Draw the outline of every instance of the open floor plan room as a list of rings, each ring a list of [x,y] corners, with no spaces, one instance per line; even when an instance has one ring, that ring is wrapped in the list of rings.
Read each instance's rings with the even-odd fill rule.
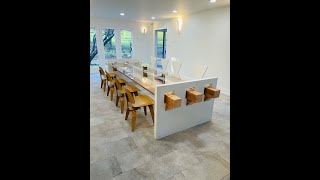
[[[90,0],[90,27],[90,180],[97,180],[127,180],[151,179],[162,180],[198,179],[223,180],[230,179],[230,4],[229,0],[187,0],[183,1],[175,0],[120,0]]]

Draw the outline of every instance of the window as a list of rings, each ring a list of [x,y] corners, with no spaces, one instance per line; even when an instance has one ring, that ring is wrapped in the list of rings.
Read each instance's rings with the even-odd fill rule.
[[[98,59],[98,52],[96,38],[96,29],[94,28],[90,28],[90,65],[97,65],[99,64]]]
[[[102,32],[103,38],[103,42],[105,54],[105,58],[107,62],[107,59],[112,59],[116,58],[116,49],[115,34],[115,30],[113,29],[103,29]]]
[[[132,56],[132,32],[128,30],[122,30],[120,31],[121,41],[122,57],[123,58],[131,58]]]

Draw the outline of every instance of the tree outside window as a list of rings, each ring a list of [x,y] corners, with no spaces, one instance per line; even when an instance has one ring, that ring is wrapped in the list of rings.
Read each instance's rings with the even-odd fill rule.
[[[122,58],[132,58],[132,32],[127,30],[121,30],[120,32],[121,40],[121,44]]]

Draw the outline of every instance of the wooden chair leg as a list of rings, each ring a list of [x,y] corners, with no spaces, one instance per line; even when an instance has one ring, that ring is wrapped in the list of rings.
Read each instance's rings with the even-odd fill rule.
[[[116,96],[116,106],[118,106],[119,98],[118,93]]]
[[[145,107],[144,105],[144,112],[146,116],[147,114],[146,105]]]
[[[148,106],[150,111],[153,122],[154,124],[154,110],[153,105],[150,105]]]
[[[136,112],[134,109],[132,112],[132,131],[133,133],[135,128],[136,122]]]
[[[114,90],[115,89],[111,88],[111,101],[113,101],[113,98]]]
[[[110,88],[108,85],[107,92],[107,96],[109,96]]]
[[[124,108],[124,97],[122,96],[121,95],[120,99],[121,113],[122,115]]]
[[[128,118],[129,112],[130,112],[129,108],[127,108],[126,113],[125,120],[129,119]]]
[[[106,90],[106,80],[104,80],[103,83],[104,89],[104,93]]]

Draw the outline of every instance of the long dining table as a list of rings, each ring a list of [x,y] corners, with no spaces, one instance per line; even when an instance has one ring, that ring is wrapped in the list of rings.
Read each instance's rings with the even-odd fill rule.
[[[145,71],[140,63],[119,63],[114,61],[109,61],[108,67],[109,71],[116,73],[119,78],[123,78],[127,81],[126,85],[134,85],[142,91],[137,95],[139,96],[144,94],[150,97],[154,102],[154,124],[154,139],[160,139],[167,136],[212,120],[213,110],[214,98],[209,100],[203,100],[204,91],[207,86],[217,87],[217,82],[218,78],[214,77],[195,79],[178,79],[165,72],[156,72],[155,70],[149,68]],[[168,93],[172,93],[181,99],[180,104],[173,109],[168,110],[166,107],[168,105],[166,99]],[[187,103],[187,91],[191,89],[196,91],[201,100],[195,103]],[[161,76],[162,73],[166,74],[165,76]]]
[[[109,69],[116,70],[113,72],[118,72],[120,73],[131,80],[139,85],[154,95],[155,93],[155,89],[156,85],[167,84],[173,83],[175,82],[179,82],[183,81],[181,80],[169,75],[161,76],[160,74],[162,73],[157,73],[156,70],[152,69],[143,70],[143,67],[139,64],[133,64],[117,63],[113,63],[108,65],[112,67]]]

